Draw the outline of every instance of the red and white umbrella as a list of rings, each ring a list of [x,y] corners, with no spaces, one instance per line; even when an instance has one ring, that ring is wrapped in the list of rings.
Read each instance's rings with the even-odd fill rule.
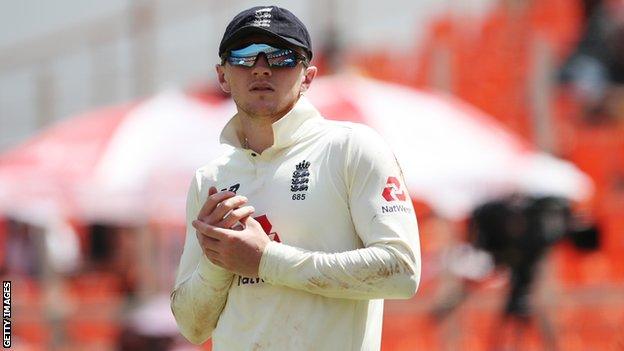
[[[144,103],[132,112],[111,138],[94,171],[93,177],[81,191],[81,202],[88,212],[113,218],[121,218],[125,215],[131,218],[153,217],[178,222],[183,218],[187,190],[195,170],[223,153],[228,147],[219,143],[218,137],[223,127],[231,116],[231,108],[225,104],[211,105],[177,91],[171,91],[160,94]],[[106,201],[92,201],[100,194],[106,194]]]
[[[225,150],[214,137],[227,120],[228,113],[221,113],[220,108],[201,102],[177,91],[167,91],[140,103],[121,107],[106,108],[65,120],[18,147],[0,156],[0,212],[16,214],[22,217],[32,217],[44,215],[72,215],[94,219],[120,221],[137,221],[157,212],[164,216],[178,217],[184,214],[184,196],[194,170]]]
[[[76,183],[88,177],[98,159],[99,155],[106,146],[107,141],[127,113],[131,110],[133,106],[122,106],[103,109],[65,120],[53,127],[39,134],[17,147],[0,156],[0,212],[30,212],[34,216],[43,212],[59,210],[58,205],[62,203],[67,207],[71,207],[74,200],[70,194]]]
[[[427,203],[440,214],[449,218],[465,217],[474,206],[488,199],[515,192],[539,195],[559,195],[575,200],[585,200],[592,192],[591,180],[572,164],[536,150],[507,130],[498,122],[486,114],[455,98],[441,94],[425,92],[402,86],[355,76],[335,76],[316,80],[307,95],[326,117],[365,123],[380,132],[393,150],[404,172],[406,182],[411,194]]]

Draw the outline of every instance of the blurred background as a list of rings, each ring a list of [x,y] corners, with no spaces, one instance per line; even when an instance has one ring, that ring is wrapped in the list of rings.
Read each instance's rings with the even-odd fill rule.
[[[422,283],[417,295],[409,301],[386,301],[382,350],[623,350],[624,338],[624,0],[431,0],[409,1],[293,0],[274,2],[296,14],[310,29],[320,74],[308,96],[328,118],[368,122],[387,138],[403,167],[419,220],[423,261]],[[0,48],[0,273],[12,283],[12,348],[19,350],[210,350],[210,343],[196,348],[179,336],[169,308],[169,297],[184,240],[184,207],[186,191],[194,170],[224,150],[216,138],[235,107],[217,88],[214,71],[218,45],[226,24],[240,10],[263,3],[255,1],[172,0],[46,1],[2,1]]]

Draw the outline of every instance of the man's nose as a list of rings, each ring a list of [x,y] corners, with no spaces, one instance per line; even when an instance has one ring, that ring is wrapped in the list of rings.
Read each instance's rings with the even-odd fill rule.
[[[259,75],[263,75],[270,76],[271,74],[271,70],[268,63],[266,56],[264,53],[259,53],[255,63],[253,67],[252,68],[252,74],[257,76]]]

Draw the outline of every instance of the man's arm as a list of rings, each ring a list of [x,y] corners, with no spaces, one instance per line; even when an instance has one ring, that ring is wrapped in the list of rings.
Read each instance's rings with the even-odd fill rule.
[[[206,341],[210,336],[215,327],[222,310],[225,305],[229,289],[234,275],[209,261],[203,253],[194,229],[192,223],[197,217],[200,211],[198,179],[194,178],[188,193],[186,211],[186,236],[184,250],[182,255],[174,289],[171,295],[171,308],[182,335],[194,344],[200,344]]]
[[[290,246],[271,242],[265,249],[260,266],[260,277],[271,284],[282,285],[327,297],[355,299],[404,299],[411,298],[415,293],[419,284],[420,266],[412,259],[407,257],[404,251],[391,244],[378,244],[361,249],[346,252],[334,253],[311,252]]]
[[[217,267],[202,256],[197,267],[186,280],[179,283],[171,294],[171,308],[182,335],[191,342],[198,345],[209,339],[215,327],[227,300],[227,295],[233,278],[233,274]]]

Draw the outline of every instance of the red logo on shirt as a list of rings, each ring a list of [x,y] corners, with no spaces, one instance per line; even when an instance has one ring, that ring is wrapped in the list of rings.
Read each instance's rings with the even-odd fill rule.
[[[381,195],[385,200],[389,202],[394,201],[405,201],[407,197],[405,193],[401,188],[400,183],[396,177],[390,176],[387,180],[386,186],[383,190]]]
[[[269,237],[272,241],[278,242],[282,243],[277,233],[275,232],[271,232],[272,226],[267,216],[265,215],[260,215],[262,216],[254,217],[255,220],[259,222],[262,227],[264,231]]]

